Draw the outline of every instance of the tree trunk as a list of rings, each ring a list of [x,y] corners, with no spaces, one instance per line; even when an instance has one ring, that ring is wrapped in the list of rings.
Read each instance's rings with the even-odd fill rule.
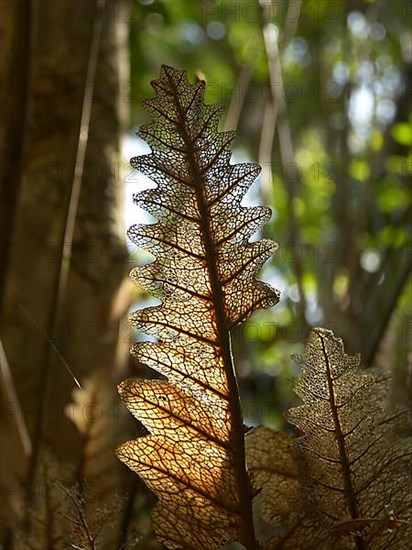
[[[25,151],[27,143],[27,130],[30,94],[29,88],[32,54],[32,37],[34,28],[31,7],[31,0],[17,0],[14,4],[10,3],[2,6],[0,13],[0,29],[1,49],[0,76],[1,91],[0,104],[0,256],[0,312],[2,305],[2,301],[6,272],[7,260],[9,252]]]
[[[122,220],[123,186],[120,153],[120,140],[125,111],[122,95],[126,50],[126,23],[116,10],[117,3],[113,0],[102,2],[98,0],[73,2],[40,0],[36,5],[37,29],[31,93],[33,112],[29,134],[18,139],[29,139],[30,145],[20,183],[14,229],[10,239],[11,243],[1,318],[1,337],[30,438],[37,454],[41,443],[48,442],[58,458],[76,465],[81,460],[82,440],[74,424],[65,413],[64,406],[71,402],[75,382],[53,347],[57,348],[80,383],[99,368],[113,378],[126,362],[128,345],[120,330],[122,316],[127,310],[128,298],[124,288],[126,256]],[[62,261],[63,243],[66,233],[74,177],[81,178],[77,208],[72,208],[76,217],[73,238],[67,249],[72,253]],[[96,77],[90,69],[90,54],[98,46]],[[87,138],[84,167],[79,164],[79,144]],[[101,33],[96,32],[100,6],[105,5]],[[92,102],[88,135],[85,113]],[[25,70],[24,66],[14,66],[13,71]],[[62,286],[64,299],[57,299]],[[64,269],[68,277],[61,285]]]

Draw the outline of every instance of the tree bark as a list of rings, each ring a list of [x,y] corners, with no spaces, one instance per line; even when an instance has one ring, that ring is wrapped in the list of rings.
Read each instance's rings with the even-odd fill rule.
[[[126,33],[124,19],[117,15],[115,0],[106,1],[94,90],[85,83],[98,5],[97,1],[50,2],[39,0],[37,7],[38,28],[33,76],[33,119],[29,134],[30,147],[22,179],[11,249],[1,327],[2,338],[31,440],[38,437],[38,420],[43,401],[44,406],[41,439],[51,445],[58,457],[76,463],[81,452],[81,439],[74,425],[64,412],[64,406],[72,400],[71,393],[75,383],[57,355],[49,352],[50,338],[80,382],[96,369],[104,369],[109,377],[121,365],[127,353],[127,343],[119,335],[120,315],[128,308],[125,294],[119,293],[125,274],[125,248],[120,206],[123,196],[120,160],[121,113],[124,109],[121,95]],[[87,129],[81,126],[84,103],[91,101],[92,105],[88,140],[64,302],[61,313],[54,311],[56,290],[59,284],[62,242],[64,237],[79,140]],[[50,368],[50,391],[42,394],[42,369]],[[50,326],[53,319],[59,320],[54,327]]]
[[[34,24],[31,7],[31,0],[18,0],[14,3],[6,2],[0,7],[0,30],[1,48],[0,77],[1,92],[0,103],[0,254],[0,312],[1,310],[7,263],[24,159],[27,142],[30,95],[29,91],[32,54],[32,41],[34,29]]]

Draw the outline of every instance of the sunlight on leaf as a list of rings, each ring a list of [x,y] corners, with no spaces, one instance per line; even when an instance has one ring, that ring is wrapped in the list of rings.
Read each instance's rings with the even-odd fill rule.
[[[244,195],[259,173],[259,168],[252,164],[230,164],[231,153],[229,147],[235,136],[233,132],[219,133],[217,127],[222,111],[221,106],[203,104],[205,82],[187,83],[186,72],[163,66],[160,79],[152,83],[157,94],[154,99],[145,100],[144,105],[153,122],[139,130],[139,135],[149,143],[153,153],[132,159],[130,164],[157,183],[157,188],[143,191],[134,201],[159,220],[156,224],[131,227],[129,233],[130,239],[156,257],[153,263],[134,269],[131,276],[141,286],[163,301],[161,305],[137,311],[131,315],[131,322],[145,333],[155,337],[159,341],[138,343],[131,351],[139,359],[168,380],[129,380],[120,385],[120,394],[125,405],[151,434],[123,444],[118,450],[118,457],[140,475],[159,500],[152,517],[156,536],[170,549],[216,550],[226,543],[237,540],[249,548],[257,548],[253,532],[251,487],[245,465],[243,427],[230,347],[229,330],[245,319],[258,307],[268,307],[278,302],[278,293],[254,277],[276,248],[273,242],[264,240],[248,243],[249,238],[270,218],[270,210],[264,207],[242,208],[241,203]]]

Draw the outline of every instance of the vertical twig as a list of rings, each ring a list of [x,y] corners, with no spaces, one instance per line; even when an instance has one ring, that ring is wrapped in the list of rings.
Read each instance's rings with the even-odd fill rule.
[[[270,182],[272,177],[271,164],[275,127],[278,135],[282,167],[290,167],[294,162],[294,153],[290,127],[284,95],[283,80],[277,38],[274,28],[269,19],[268,3],[261,2],[263,13],[263,35],[270,79],[271,97],[266,109],[260,146],[259,163],[263,165],[263,180]],[[297,182],[289,170],[283,169],[283,176],[286,182],[287,200],[287,206],[289,225],[289,239],[300,252],[302,248],[299,227],[295,210],[295,200],[298,194]],[[301,254],[297,254],[296,258],[292,265],[299,293],[298,311],[302,329],[307,331],[307,324],[305,315],[306,303],[303,285],[303,267],[301,261]],[[300,10],[300,0],[293,4],[289,3],[289,11],[293,7]],[[292,36],[291,32],[287,32],[289,41]],[[286,20],[293,21],[292,17]]]
[[[246,89],[249,84],[253,74],[254,65],[249,63],[243,65],[239,73],[234,94],[232,96],[229,107],[224,126],[224,131],[237,129],[241,112],[245,99]]]
[[[28,461],[31,453],[31,444],[21,408],[15,389],[7,360],[2,343],[0,340],[0,394],[4,403],[9,406],[13,413],[11,417],[14,433],[19,444],[21,451],[19,454],[21,463],[19,467],[23,466],[23,472],[25,469],[24,464]]]

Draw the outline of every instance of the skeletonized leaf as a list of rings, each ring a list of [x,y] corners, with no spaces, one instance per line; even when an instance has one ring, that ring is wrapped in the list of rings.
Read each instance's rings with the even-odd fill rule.
[[[300,485],[298,477],[298,466],[292,446],[293,441],[292,437],[263,426],[259,426],[247,433],[246,440],[246,452],[248,467],[253,476],[253,484],[256,490],[261,491],[260,500],[260,510],[263,518],[270,523],[283,518],[287,518],[298,509],[300,493]]]
[[[236,381],[231,356],[229,330],[246,318],[258,307],[268,307],[278,302],[278,293],[254,277],[277,246],[268,240],[249,243],[248,238],[270,218],[270,210],[262,207],[241,208],[241,199],[260,171],[254,164],[230,164],[232,132],[220,133],[217,129],[222,107],[203,104],[205,82],[187,83],[186,72],[162,66],[160,80],[153,83],[157,96],[143,103],[153,122],[140,130],[139,135],[149,143],[153,153],[132,159],[131,164],[154,181],[158,187],[139,194],[135,201],[158,219],[154,225],[134,226],[128,231],[131,239],[156,257],[155,262],[132,271],[132,279],[163,301],[161,305],[136,312],[131,317],[132,323],[144,332],[155,337],[159,341],[137,344],[132,350],[139,360],[165,376],[167,380],[129,380],[120,385],[121,397],[128,409],[144,424],[151,434],[122,445],[118,451],[119,458],[138,473],[159,499],[153,515],[153,525],[159,539],[170,549],[214,550],[233,540],[238,540],[250,549],[257,548],[253,528],[250,484],[245,465],[243,427]]]
[[[389,393],[390,378],[359,370],[360,358],[345,355],[342,341],[334,337],[333,332],[323,329],[314,329],[311,334],[305,353],[303,375],[295,390],[298,396],[304,401],[303,405],[289,411],[288,419],[304,433],[295,443],[301,461],[307,502],[315,523],[311,534],[317,548],[348,548],[382,550],[388,548],[405,549],[410,548],[412,537],[412,441],[401,438],[399,431],[408,414],[405,409],[390,411],[385,409],[385,400]]]

